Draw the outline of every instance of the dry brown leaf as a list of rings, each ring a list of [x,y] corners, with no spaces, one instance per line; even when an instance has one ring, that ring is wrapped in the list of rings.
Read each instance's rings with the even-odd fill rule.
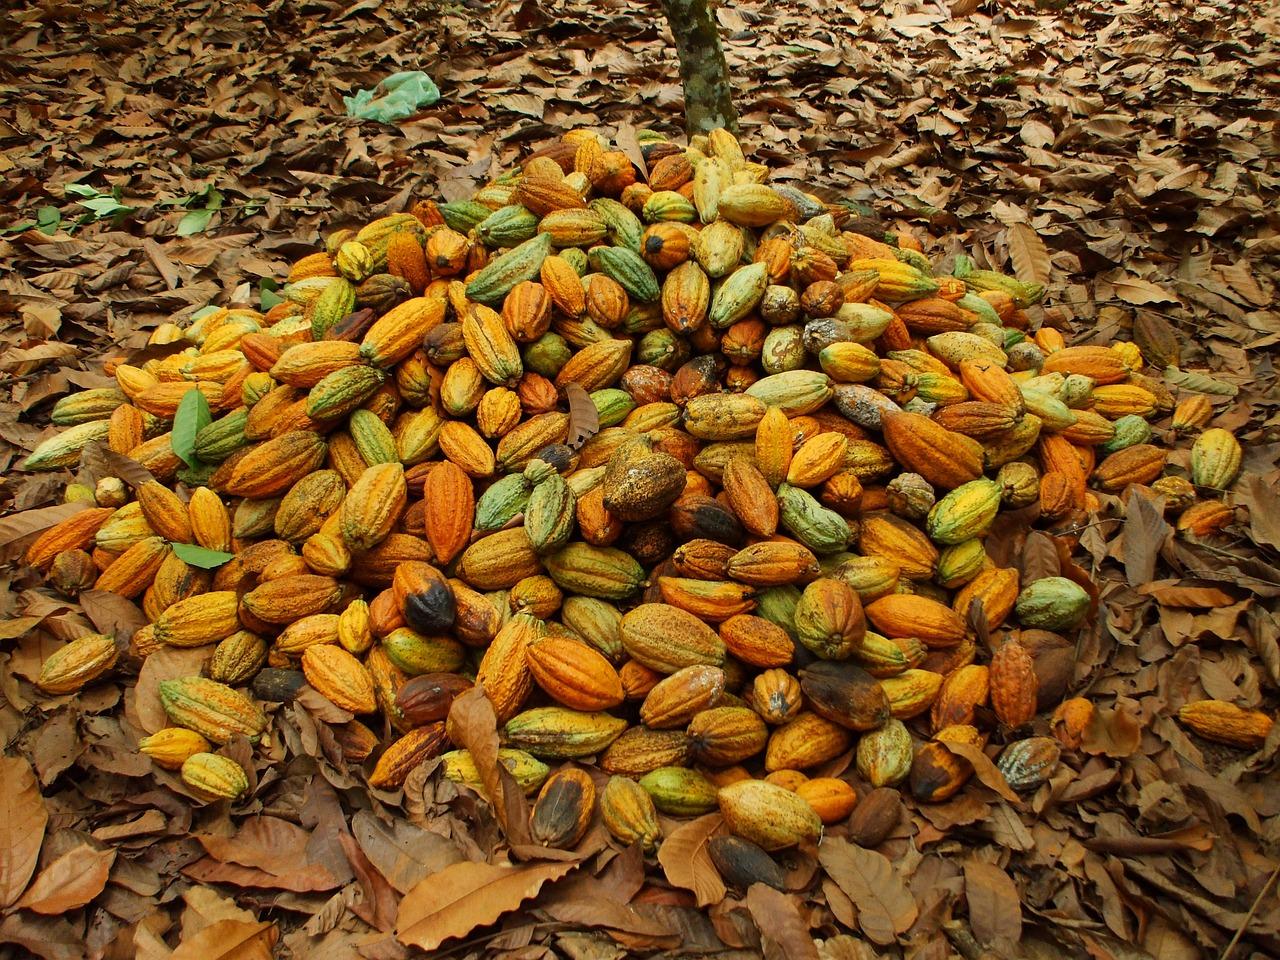
[[[1126,578],[1130,586],[1137,586],[1147,583],[1153,578],[1160,549],[1172,529],[1163,519],[1163,498],[1153,500],[1135,492],[1128,499],[1124,527],[1123,556]]]
[[[85,614],[93,623],[95,628],[101,633],[114,636],[119,644],[127,644],[136,631],[151,622],[136,604],[114,592],[98,590],[90,590],[81,593],[78,599]]]
[[[755,883],[748,889],[745,901],[765,945],[765,960],[818,960],[818,951],[798,908],[795,898],[762,883]]]
[[[531,842],[528,829],[528,804],[522,792],[514,788],[514,781],[498,760],[499,740],[496,727],[496,716],[492,704],[484,693],[482,684],[478,683],[453,700],[449,714],[449,728],[458,745],[470,751],[486,794],[491,798],[495,814],[512,844],[527,845]]]
[[[396,920],[396,936],[403,943],[429,951],[436,949],[447,940],[465,935],[478,927],[490,924],[539,892],[545,883],[559,879],[574,869],[576,864],[545,861],[507,866],[468,862],[454,864],[437,874],[424,879],[401,900]]]
[[[84,502],[72,502],[15,513],[0,519],[0,547],[8,547],[16,542],[39,533],[76,514],[88,509],[90,505]]]
[[[1018,804],[1019,800],[1018,796],[1009,786],[1004,776],[981,748],[974,744],[948,741],[939,741],[952,753],[968,761],[974,769],[974,775],[978,780],[1011,803]]]
[[[218,921],[204,928],[190,938],[184,938],[171,955],[170,960],[271,960],[273,953],[272,949],[279,932],[273,923],[227,919]]]
[[[95,477],[116,476],[135,488],[156,478],[137,460],[111,450],[104,443],[96,442],[86,446],[81,455],[81,463]]]
[[[668,881],[675,886],[693,891],[699,906],[708,906],[719,902],[725,897],[726,889],[710,857],[707,847],[708,841],[721,829],[723,822],[719,813],[711,813],[683,824],[664,837],[658,852],[658,860]]]
[[[1008,946],[1020,942],[1022,926],[1019,892],[1012,879],[999,867],[981,860],[971,859],[964,864],[965,894],[968,904],[970,924],[979,941],[989,947],[999,943]]]
[[[577,450],[593,436],[599,432],[600,426],[598,410],[588,394],[579,384],[570,382],[564,387],[569,406],[569,423],[566,444],[572,449]]]
[[[1140,748],[1142,737],[1142,726],[1134,714],[1131,702],[1122,700],[1113,708],[1100,707],[1095,710],[1086,729],[1081,749],[1088,754],[1099,754],[1114,758],[1130,757]]]
[[[9,906],[21,895],[36,866],[48,818],[48,814],[31,766],[24,758],[7,756],[0,759],[0,905]]]
[[[79,844],[55,860],[42,870],[18,903],[20,907],[42,914],[54,915],[73,910],[87,903],[102,892],[106,884],[111,867],[116,857],[116,850],[100,850],[85,844]]]
[[[1006,233],[1010,255],[1016,277],[1025,282],[1031,282],[1047,285],[1050,279],[1051,267],[1049,251],[1035,229],[1026,223],[1014,223],[1007,228]]]
[[[825,837],[819,845],[819,860],[829,875],[858,908],[858,925],[869,940],[884,946],[894,943],[898,935],[911,927],[918,915],[918,909],[913,898],[887,858],[878,852],[867,850],[839,837]]]
[[[1166,583],[1145,583],[1138,587],[1138,592],[1151,596],[1162,605],[1170,607],[1190,608],[1228,607],[1235,602],[1235,598],[1223,590],[1215,587],[1194,586]]]

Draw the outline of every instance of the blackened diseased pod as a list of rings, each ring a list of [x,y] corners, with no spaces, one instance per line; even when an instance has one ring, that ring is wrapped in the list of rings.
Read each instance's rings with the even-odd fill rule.
[[[399,565],[393,578],[393,589],[407,624],[419,633],[434,634],[447,630],[453,625],[456,613],[455,599],[450,585],[441,572],[431,565],[422,561],[411,561]]]
[[[563,769],[551,777],[543,787],[535,803],[530,822],[531,835],[535,841],[544,845],[564,849],[574,847],[585,833],[591,821],[595,806],[595,786],[590,776],[581,769]]]

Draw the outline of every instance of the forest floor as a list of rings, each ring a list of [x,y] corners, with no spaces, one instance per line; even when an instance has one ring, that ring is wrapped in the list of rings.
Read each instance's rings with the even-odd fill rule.
[[[921,238],[932,257],[970,249],[981,262],[1045,272],[1049,294],[1033,319],[1105,343],[1149,310],[1184,337],[1183,364],[1239,391],[1219,400],[1215,419],[1245,443],[1244,475],[1233,496],[1250,513],[1217,545],[1188,544],[1138,526],[1118,506],[1081,535],[1079,560],[1094,573],[1108,618],[1079,648],[1075,679],[1107,708],[1078,770],[1019,807],[972,792],[912,820],[884,846],[896,873],[805,885],[817,865],[798,856],[789,875],[803,893],[779,920],[777,900],[727,899],[704,913],[632,855],[566,882],[438,955],[601,958],[673,950],[781,956],[797,909],[830,960],[876,956],[869,944],[836,933],[880,913],[905,956],[1183,958],[1218,957],[1237,934],[1233,958],[1280,956],[1280,898],[1263,892],[1280,863],[1279,728],[1256,754],[1189,739],[1169,718],[1175,705],[1207,695],[1276,710],[1280,671],[1280,524],[1276,286],[1280,279],[1280,12],[1267,2],[974,3],[832,3],[744,1],[717,7],[748,151],[781,178],[863,205]],[[532,1],[440,8],[413,0],[213,2],[18,2],[0,12],[0,503],[10,513],[56,502],[66,478],[10,469],[46,434],[51,400],[75,389],[105,385],[103,358],[143,347],[152,328],[212,304],[253,304],[329,231],[402,210],[416,197],[456,198],[569,128],[653,128],[679,136],[683,107],[673,48],[655,3]],[[257,957],[273,935],[280,955],[325,958],[404,956],[387,931],[401,895],[450,862],[481,856],[446,792],[416,796],[397,820],[353,778],[315,772],[316,731],[302,720],[273,802],[250,827],[190,805],[157,786],[149,762],[134,755],[117,685],[41,714],[27,682],[41,649],[39,623],[68,614],[15,570],[0,575],[0,615],[16,618],[0,653],[0,737],[8,754],[33,760],[49,816],[41,897],[0,921],[0,957]],[[443,93],[439,104],[395,126],[349,120],[341,98],[409,68],[430,72]],[[0,824],[0,848],[21,824]]]

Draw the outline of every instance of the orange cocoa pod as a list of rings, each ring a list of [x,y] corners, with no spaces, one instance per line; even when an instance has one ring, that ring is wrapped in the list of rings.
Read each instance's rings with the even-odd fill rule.
[[[1150,444],[1137,444],[1118,451],[1106,457],[1093,473],[1093,479],[1097,486],[1106,492],[1115,493],[1123,490],[1131,484],[1149,485],[1162,473],[1166,460],[1166,452]]]
[[[1076,696],[1061,703],[1054,711],[1050,722],[1053,735],[1066,749],[1079,749],[1095,712],[1095,708],[1089,700]]]
[[[536,683],[553,699],[566,707],[587,712],[606,710],[619,705],[625,699],[622,684],[613,665],[595,649],[574,639],[552,636],[538,640],[525,648],[528,667]]]
[[[780,667],[789,664],[794,656],[794,642],[789,634],[780,626],[764,618],[745,614],[741,614],[729,618],[720,624],[719,634],[729,653],[751,666],[766,668]]]
[[[706,665],[694,665],[682,669],[656,683],[646,694],[640,710],[641,721],[651,729],[683,728],[698,712],[713,706],[720,700],[725,688],[725,674],[720,668]]]
[[[954,671],[945,678],[938,695],[931,708],[931,722],[935,731],[951,725],[972,723],[975,709],[985,704],[989,694],[989,670],[986,666],[970,664]]]
[[[1001,626],[1012,611],[1018,595],[1020,580],[1017,569],[993,568],[985,570],[958,591],[952,603],[952,608],[965,623],[969,622],[970,610],[974,603],[980,601],[989,628],[995,629]]]
[[[430,276],[423,246],[411,231],[400,231],[391,235],[386,248],[387,272],[406,281],[415,295],[421,295],[430,280]]]
[[[138,486],[135,492],[145,518],[152,528],[160,535],[172,541],[180,543],[191,543],[193,539],[191,525],[186,504],[171,490],[156,481],[149,481]]]
[[[957,646],[965,639],[965,625],[956,612],[938,601],[920,595],[894,594],[878,599],[866,607],[866,614],[872,625],[880,632],[889,637],[915,637],[931,648],[945,648]]]
[[[767,782],[792,792],[796,792],[801,785],[809,780],[808,776],[799,770],[783,769],[768,773],[763,779]]]
[[[662,680],[665,675],[634,660],[628,660],[619,667],[618,672],[620,680],[623,686],[626,699],[633,700],[643,700],[653,688]]]
[[[734,547],[710,539],[700,538],[688,542],[677,548],[671,559],[674,569],[681,577],[706,580],[724,580],[728,578],[728,562],[738,552]]]
[[[831,824],[843,821],[852,813],[857,803],[857,793],[848,782],[836,778],[824,777],[809,779],[801,783],[795,788],[795,792],[812,807],[824,824]]]
[[[894,458],[908,471],[918,473],[935,486],[950,490],[983,475],[982,447],[976,440],[946,429],[923,415],[903,412],[886,412],[882,417],[885,441]]]
[[[1205,501],[1192,505],[1182,512],[1177,521],[1177,529],[1181,534],[1197,537],[1206,537],[1220,531],[1226,526],[1234,521],[1235,508],[1219,501]]]
[[[527,614],[516,614],[499,631],[485,652],[477,671],[477,683],[481,683],[493,706],[500,725],[517,714],[532,690],[534,679],[528,663],[527,651],[528,645],[547,635],[545,622]]]
[[[380,757],[369,779],[370,786],[384,790],[395,789],[403,785],[410,772],[422,763],[438,755],[447,742],[443,721],[412,729],[392,743]]]
[[[746,457],[735,457],[724,467],[722,484],[731,508],[746,529],[755,536],[772,537],[777,530],[779,518],[779,506],[769,482],[759,468]]]
[[[624,523],[613,515],[604,504],[604,490],[602,486],[597,486],[585,494],[577,498],[574,508],[579,532],[583,540],[595,546],[607,546],[615,542],[624,532]]]
[[[446,566],[468,546],[474,523],[475,501],[473,482],[464,470],[453,462],[443,460],[432,468],[423,484],[424,519],[425,535],[439,564]]]
[[[743,706],[725,705],[699,711],[691,720],[686,731],[690,739],[692,756],[698,763],[716,767],[732,766],[760,753],[769,738],[769,732],[763,720],[751,709]]]
[[[107,445],[112,452],[126,456],[133,450],[142,445],[145,439],[146,424],[143,412],[138,408],[129,404],[123,404],[115,409],[109,418],[108,424]]]
[[[1185,705],[1178,710],[1179,721],[1203,738],[1236,747],[1258,748],[1264,744],[1274,724],[1274,718],[1260,711],[1244,709],[1229,701],[1205,700]]]
[[[793,720],[775,729],[770,737],[766,748],[765,767],[770,772],[783,769],[804,769],[818,765],[833,759],[848,750],[852,744],[852,736],[849,730],[814,713],[802,713]]]
[[[820,574],[822,568],[813,552],[801,544],[791,540],[777,539],[757,543],[747,547],[733,555],[728,562],[728,575],[734,579],[752,586],[765,587],[809,582]]]
[[[95,534],[115,512],[110,506],[82,510],[48,528],[31,543],[24,555],[24,562],[43,571],[48,569],[57,555],[65,550],[86,549],[94,542]]]
[[[1039,683],[1035,670],[1034,659],[1018,639],[1009,638],[993,652],[990,668],[990,694],[992,706],[1000,721],[1010,727],[1017,727],[1032,720],[1036,713],[1038,688]]]
[[[152,582],[162,563],[172,550],[170,546],[162,537],[147,537],[135,543],[113,560],[100,576],[95,585],[95,589],[111,592],[132,599],[143,593]]]
[[[800,681],[792,675],[781,669],[766,669],[756,677],[752,684],[748,699],[752,707],[768,724],[781,725],[795,718],[800,712],[803,702],[803,690]]]
[[[337,644],[315,644],[303,651],[301,665],[308,682],[314,689],[337,706],[356,714],[374,713],[377,708],[373,680],[364,666],[350,653]]]
[[[1081,455],[1081,449],[1059,434],[1042,433],[1038,439],[1037,447],[1044,472],[1060,473],[1068,479],[1072,495],[1072,506],[1078,509],[1083,507],[1085,490],[1088,473]]]
[[[1070,513],[1075,506],[1075,493],[1072,487],[1072,480],[1066,475],[1056,471],[1049,471],[1042,475],[1040,482],[1040,500],[1041,516],[1048,520],[1058,520]]]

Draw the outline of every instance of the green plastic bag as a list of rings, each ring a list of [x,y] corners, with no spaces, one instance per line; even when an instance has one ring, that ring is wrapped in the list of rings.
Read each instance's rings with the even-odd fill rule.
[[[356,96],[343,98],[349,116],[364,120],[373,120],[385,123],[392,123],[410,116],[419,110],[435,103],[440,99],[440,91],[428,75],[420,71],[407,71],[394,74],[386,78],[375,88],[357,91]]]

